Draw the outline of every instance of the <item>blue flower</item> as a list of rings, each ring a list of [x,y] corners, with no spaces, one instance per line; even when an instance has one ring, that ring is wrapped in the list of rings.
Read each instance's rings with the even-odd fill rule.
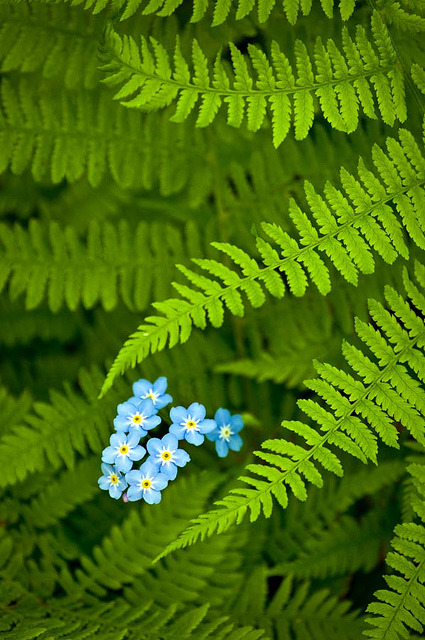
[[[151,399],[156,410],[159,410],[163,408],[172,401],[172,397],[168,394],[165,393],[167,386],[167,377],[160,377],[153,383],[144,379],[139,380],[133,384],[133,389],[134,397],[130,399],[130,403],[137,399],[137,402],[149,398]]]
[[[207,435],[208,440],[215,442],[217,453],[219,457],[226,457],[229,450],[238,451],[241,449],[243,443],[241,437],[237,435],[244,425],[241,415],[231,415],[227,409],[219,408],[216,413],[214,418],[217,425],[216,429]]]
[[[161,500],[161,490],[167,487],[169,478],[158,470],[158,466],[149,459],[142,464],[139,470],[133,470],[126,474],[126,480],[130,485],[127,495],[129,501],[136,501],[141,499],[145,500],[148,504],[158,504]]]
[[[185,439],[191,444],[198,446],[204,442],[204,435],[213,431],[216,427],[216,421],[209,419],[205,419],[206,411],[204,406],[196,402],[190,405],[187,409],[181,406],[171,408],[170,415],[172,422],[169,431],[179,439]]]
[[[177,467],[183,467],[190,461],[190,457],[188,453],[182,449],[178,449],[178,440],[176,436],[168,432],[162,439],[152,438],[147,442],[147,449],[150,456],[147,460],[153,462],[159,471],[167,476],[170,480],[174,480],[177,474]]]
[[[140,402],[137,398],[134,402],[128,401],[118,405],[117,410],[118,414],[114,421],[115,429],[119,432],[128,432],[132,433],[136,432],[140,438],[145,436],[149,430],[157,426],[161,422],[161,418],[156,414],[157,412],[151,399],[148,398]]]
[[[98,480],[99,487],[103,490],[109,490],[109,494],[112,498],[116,499],[120,499],[122,492],[127,488],[127,483],[123,475],[117,470],[113,466],[106,464],[102,464],[101,467],[103,475]]]
[[[102,461],[111,464],[115,464],[117,470],[126,473],[132,468],[133,461],[141,460],[146,453],[146,449],[138,444],[140,439],[140,435],[136,432],[128,435],[121,433],[112,434],[110,438],[110,446],[104,449],[102,456]]]

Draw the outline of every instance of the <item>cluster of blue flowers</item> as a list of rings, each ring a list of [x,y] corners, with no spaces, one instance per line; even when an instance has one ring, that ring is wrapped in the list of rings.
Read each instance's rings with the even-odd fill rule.
[[[239,434],[244,425],[241,415],[231,415],[227,409],[221,408],[217,410],[213,419],[207,419],[204,405],[194,402],[187,409],[182,406],[172,407],[170,411],[171,425],[167,434],[161,438],[151,438],[147,441],[146,448],[140,444],[141,439],[162,422],[158,412],[172,402],[172,397],[166,393],[167,381],[166,377],[159,377],[154,383],[141,379],[133,384],[133,395],[129,400],[117,406],[117,415],[114,421],[115,433],[110,436],[110,445],[103,450],[101,467],[103,475],[97,480],[101,489],[108,490],[111,497],[117,499],[122,496],[125,502],[143,500],[150,504],[155,504],[161,502],[161,491],[177,476],[178,468],[184,467],[190,460],[189,454],[179,447],[179,441],[185,440],[196,447],[204,443],[205,437],[214,443],[219,457],[226,457],[229,450],[239,451],[242,446],[242,440]],[[133,469],[133,463],[141,460],[149,454],[138,470]]]

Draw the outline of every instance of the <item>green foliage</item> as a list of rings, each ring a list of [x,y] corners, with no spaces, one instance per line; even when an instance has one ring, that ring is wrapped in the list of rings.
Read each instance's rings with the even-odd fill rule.
[[[208,319],[214,327],[222,326],[225,306],[236,316],[243,316],[245,306],[240,292],[244,293],[254,309],[266,303],[264,289],[273,296],[280,298],[285,294],[285,283],[279,273],[283,272],[291,294],[298,297],[303,296],[311,280],[323,296],[331,290],[330,272],[322,253],[350,284],[357,284],[359,272],[369,274],[375,271],[374,252],[391,265],[399,255],[407,258],[409,254],[403,235],[401,222],[413,241],[421,248],[425,248],[425,237],[422,230],[423,215],[421,211],[424,195],[424,159],[412,135],[403,128],[399,133],[400,142],[391,138],[387,139],[387,153],[375,145],[372,154],[376,174],[368,169],[361,158],[358,165],[358,179],[341,167],[340,174],[343,191],[327,183],[324,199],[308,181],[304,184],[305,195],[311,210],[312,222],[295,201],[291,199],[289,214],[299,237],[297,241],[278,225],[264,222],[261,227],[268,241],[257,235],[256,246],[261,258],[261,264],[239,248],[228,243],[213,243],[214,247],[230,258],[235,266],[231,268],[218,261],[199,259],[193,261],[215,280],[182,266],[178,267],[196,289],[180,284],[173,284],[184,299],[172,299],[153,305],[162,315],[148,317],[122,348],[113,365],[103,386],[102,394],[108,389],[117,375],[144,359],[148,354],[187,340],[193,326],[204,329]],[[390,204],[395,205],[398,216]],[[281,253],[274,249],[277,244]]]
[[[320,38],[316,40],[313,52],[309,54],[303,42],[297,39],[294,48],[296,73],[276,41],[271,43],[270,58],[256,47],[248,45],[248,61],[235,46],[230,44],[232,67],[230,78],[218,54],[212,69],[197,41],[193,39],[192,50],[193,76],[181,51],[179,39],[175,46],[172,69],[169,55],[162,44],[153,38],[149,42],[142,36],[140,51],[132,37],[122,38],[113,31],[108,31],[102,56],[107,85],[123,85],[114,97],[127,107],[150,111],[162,109],[177,99],[176,109],[171,121],[179,123],[185,121],[201,99],[197,112],[196,127],[206,127],[213,122],[223,103],[227,106],[227,123],[234,127],[241,127],[245,112],[249,131],[256,131],[262,126],[268,108],[271,116],[274,146],[279,146],[287,135],[293,119],[295,138],[300,140],[306,137],[313,123],[315,112],[314,96],[318,99],[324,116],[335,129],[351,133],[358,127],[360,106],[368,118],[376,118],[372,88],[384,123],[392,125],[396,118],[403,122],[406,118],[403,77],[398,68],[395,51],[384,23],[375,13],[371,19],[375,48],[370,45],[366,31],[359,25],[354,40],[344,27],[342,34],[342,51],[330,38],[325,46]]]
[[[80,306],[91,308],[100,300],[106,311],[116,308],[119,296],[129,308],[143,309],[150,298],[151,287],[155,295],[169,291],[169,274],[166,269],[166,252],[169,251],[170,270],[177,259],[196,254],[199,246],[199,233],[194,225],[188,224],[183,234],[177,226],[168,225],[164,230],[164,225],[141,222],[132,229],[125,220],[116,225],[106,223],[101,226],[96,220],[89,224],[86,236],[83,240],[72,227],[61,228],[55,221],[48,226],[32,219],[27,230],[17,224],[13,230],[7,225],[0,225],[0,290],[9,282],[10,298],[14,300],[24,293],[26,309],[35,309],[46,297],[50,309],[55,313],[65,304],[70,310],[75,310]],[[143,250],[135,250],[135,244]]]
[[[145,0],[0,0],[0,636],[2,640],[295,640],[419,639],[425,632],[425,260],[424,55],[425,3],[421,0]],[[210,441],[198,447],[183,443],[192,460],[163,491],[160,505],[112,500],[98,486],[100,456],[112,432],[117,406],[131,396],[135,379],[165,376],[176,407],[202,402],[210,419],[219,407],[244,416],[243,448],[220,459]],[[165,435],[170,420],[167,408],[153,436]]]
[[[376,591],[375,596],[378,601],[370,604],[368,610],[372,615],[366,620],[374,627],[364,632],[368,637],[381,639],[396,640],[400,637],[409,637],[410,629],[422,634],[424,630],[425,616],[424,600],[425,566],[425,513],[424,508],[425,486],[425,464],[410,464],[407,470],[413,478],[416,490],[412,503],[414,514],[418,520],[397,525],[394,531],[396,535],[392,541],[392,551],[387,555],[386,562],[396,573],[384,577],[389,588]]]
[[[196,518],[183,534],[164,551],[162,555],[194,543],[198,539],[225,531],[234,523],[240,523],[248,513],[252,522],[262,514],[269,518],[273,508],[273,499],[285,509],[288,504],[288,488],[297,499],[304,501],[307,497],[306,481],[318,487],[323,487],[323,468],[340,477],[343,473],[340,457],[341,450],[364,462],[377,462],[378,438],[390,447],[398,447],[398,431],[394,422],[409,430],[418,443],[425,445],[425,426],[423,420],[425,396],[421,385],[425,378],[424,357],[425,327],[422,319],[417,317],[415,308],[425,315],[425,267],[418,265],[415,273],[423,290],[417,288],[405,275],[406,299],[389,286],[385,292],[388,309],[373,300],[369,300],[369,310],[373,325],[358,320],[355,325],[358,336],[371,353],[374,359],[352,344],[344,342],[342,348],[343,355],[355,376],[328,364],[315,363],[318,378],[306,381],[306,386],[313,391],[324,401],[320,404],[311,398],[298,400],[298,407],[318,426],[318,430],[301,421],[283,421],[282,426],[303,441],[303,445],[284,439],[266,440],[262,445],[263,450],[255,452],[263,464],[255,463],[246,466],[247,474],[240,478],[248,487],[234,488],[224,499],[217,502],[217,508]]]

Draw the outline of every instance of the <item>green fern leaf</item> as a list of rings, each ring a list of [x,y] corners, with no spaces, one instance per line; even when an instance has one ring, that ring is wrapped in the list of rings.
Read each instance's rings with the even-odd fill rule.
[[[384,123],[393,124],[396,118],[403,122],[407,117],[405,103],[403,77],[398,70],[397,58],[386,28],[375,12],[372,17],[372,28],[376,49],[371,45],[363,28],[359,26],[354,41],[344,27],[342,51],[330,39],[325,47],[319,37],[314,48],[314,70],[311,56],[302,42],[296,41],[294,50],[296,74],[276,43],[272,43],[270,60],[263,52],[250,45],[246,57],[230,42],[233,76],[230,82],[218,56],[215,61],[213,73],[210,73],[209,64],[197,41],[193,40],[192,53],[193,77],[177,41],[174,53],[174,71],[164,47],[152,37],[149,42],[142,36],[140,50],[130,37],[122,38],[111,29],[107,31],[102,52],[104,80],[108,85],[122,85],[115,97],[123,106],[151,111],[161,109],[176,101],[176,110],[171,120],[182,123],[193,111],[197,112],[196,127],[203,127],[211,124],[223,104],[227,105],[227,121],[231,126],[240,127],[245,113],[248,130],[256,131],[262,127],[270,110],[275,145],[281,144],[287,134],[293,116],[296,139],[300,140],[306,137],[313,123],[315,112],[315,97],[319,100],[324,117],[338,130],[352,132],[357,128],[360,106],[368,117],[375,117],[372,95],[373,87]]]
[[[354,376],[327,364],[315,364],[319,377],[305,383],[324,401],[320,404],[312,399],[300,399],[297,404],[317,426],[318,430],[298,421],[283,422],[283,426],[305,441],[307,447],[285,440],[266,440],[262,445],[262,450],[254,453],[265,463],[246,466],[247,474],[239,479],[249,486],[232,489],[228,495],[216,503],[216,508],[196,518],[181,535],[162,552],[159,557],[211,535],[225,531],[234,523],[239,524],[247,513],[254,522],[262,513],[268,518],[272,510],[272,496],[285,509],[288,503],[288,489],[300,500],[306,499],[306,481],[318,487],[323,486],[323,477],[318,465],[338,476],[343,474],[342,467],[338,456],[333,449],[344,451],[364,462],[369,461],[376,462],[378,437],[390,446],[398,447],[398,432],[394,422],[402,423],[419,443],[425,445],[425,393],[422,386],[425,380],[424,356],[425,338],[425,325],[416,310],[425,316],[425,267],[417,266],[416,275],[421,285],[421,290],[405,275],[406,301],[392,287],[386,287],[385,294],[388,309],[372,300],[369,304],[369,311],[375,327],[356,321],[356,330],[360,339],[370,349],[373,360],[361,350],[347,343],[343,344],[343,355],[354,372]],[[420,380],[413,379],[407,367],[412,368]],[[412,394],[407,393],[406,379],[411,382]]]
[[[378,253],[386,263],[393,263],[398,255],[408,258],[408,250],[403,238],[402,227],[390,204],[394,203],[404,226],[419,247],[425,248],[424,215],[421,206],[425,176],[425,162],[413,137],[407,130],[400,130],[400,143],[390,138],[387,142],[388,154],[376,146],[373,150],[373,159],[378,177],[359,163],[359,180],[342,168],[341,179],[345,192],[339,191],[328,183],[325,188],[326,200],[317,194],[309,183],[305,184],[306,196],[311,208],[317,227],[293,200],[290,205],[290,216],[299,236],[299,242],[275,224],[263,223],[262,230],[279,247],[280,253],[262,239],[257,244],[264,263],[264,267],[240,249],[229,244],[215,243],[215,247],[226,254],[242,270],[242,275],[230,275],[219,262],[210,261],[199,265],[217,280],[183,268],[183,273],[199,291],[176,286],[185,299],[173,299],[152,305],[163,315],[150,316],[128,340],[118,355],[103,386],[102,393],[106,392],[115,378],[128,368],[143,360],[149,354],[187,340],[193,327],[205,328],[207,315],[213,326],[218,327],[223,323],[225,305],[233,314],[242,315],[244,303],[236,293],[239,289],[245,293],[251,305],[257,307],[264,302],[263,288],[280,299],[285,293],[285,285],[279,272],[287,274],[289,287],[295,295],[303,295],[310,280],[325,296],[331,289],[330,272],[322,253],[348,281],[356,285],[358,272],[369,273],[374,271],[373,253]]]

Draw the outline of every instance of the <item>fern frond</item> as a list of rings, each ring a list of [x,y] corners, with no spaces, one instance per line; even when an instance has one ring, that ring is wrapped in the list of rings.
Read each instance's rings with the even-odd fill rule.
[[[6,486],[21,480],[32,472],[41,470],[48,464],[50,468],[56,469],[64,465],[69,468],[75,467],[77,453],[86,454],[88,449],[98,454],[111,431],[111,425],[116,405],[128,391],[125,384],[121,389],[121,393],[108,401],[99,403],[96,399],[100,382],[103,376],[98,369],[90,373],[82,370],[79,381],[83,395],[67,386],[64,393],[51,392],[51,404],[38,402],[34,404],[34,413],[26,416],[22,424],[7,430],[0,441],[0,460],[7,470],[1,475],[0,486]]]
[[[371,274],[375,268],[373,254],[377,253],[391,265],[399,255],[407,258],[409,254],[403,235],[402,226],[419,248],[425,248],[423,199],[425,178],[425,161],[413,136],[406,130],[400,130],[400,142],[391,138],[387,139],[387,153],[377,146],[373,147],[374,173],[367,169],[362,159],[358,164],[358,179],[342,168],[340,174],[344,192],[327,183],[325,187],[325,198],[318,194],[310,183],[305,183],[306,198],[311,209],[311,220],[292,199],[290,206],[290,217],[299,235],[297,240],[275,224],[263,223],[262,228],[272,242],[257,237],[257,248],[262,260],[262,264],[237,247],[226,243],[213,243],[214,247],[230,258],[234,265],[232,269],[216,261],[194,260],[197,265],[214,279],[183,267],[179,267],[192,286],[177,284],[173,285],[184,299],[175,298],[152,305],[162,314],[148,317],[124,345],[112,366],[102,389],[102,394],[108,390],[117,376],[144,359],[147,355],[187,340],[194,326],[203,329],[208,321],[217,328],[223,324],[225,305],[233,315],[241,316],[244,312],[243,292],[254,309],[265,302],[265,290],[279,299],[285,292],[285,284],[279,272],[285,275],[291,293],[296,296],[303,296],[311,280],[325,296],[331,289],[330,271],[321,254],[325,254],[347,281],[357,285],[358,273]],[[399,218],[390,205],[395,205]]]
[[[388,24],[392,24],[403,31],[425,32],[425,10],[422,2],[415,0],[377,0],[376,5],[383,18]]]
[[[183,234],[176,225],[169,224],[140,222],[132,227],[125,220],[116,225],[94,221],[89,223],[87,233],[83,238],[71,227],[62,228],[58,223],[52,222],[48,225],[32,218],[27,229],[18,224],[13,227],[0,223],[0,292],[8,285],[10,297],[13,301],[25,293],[25,305],[27,309],[34,309],[46,299],[51,310],[56,312],[65,305],[73,311],[80,306],[91,309],[99,300],[107,311],[115,308],[120,297],[130,309],[144,309],[151,299],[151,289],[154,296],[169,292],[169,271],[166,264],[173,268],[177,256],[183,257],[196,253],[199,242],[199,230],[189,222]]]
[[[205,145],[201,131],[187,131],[183,126],[173,127],[164,113],[158,121],[158,114],[143,115],[126,109],[111,100],[106,92],[68,91],[55,89],[48,83],[35,87],[30,78],[23,78],[17,86],[7,77],[0,83],[0,174],[8,168],[18,176],[29,168],[36,182],[44,181],[58,183],[65,179],[72,184],[85,175],[93,188],[99,186],[103,179],[111,177],[120,186],[126,189],[151,189],[158,184],[163,195],[176,192],[202,175],[202,185],[208,190],[209,167],[202,158]],[[190,135],[190,145],[185,142]]]
[[[198,22],[206,15],[209,9],[213,7],[212,26],[217,26],[223,23],[229,18],[229,14],[235,9],[234,18],[240,20],[251,14],[255,9],[259,23],[265,22],[269,17],[276,4],[276,0],[239,0],[233,3],[228,0],[193,0],[193,6],[191,22]],[[142,15],[148,15],[152,13],[162,17],[168,16],[175,12],[182,4],[183,0],[129,0],[116,0],[114,4],[124,9],[120,20],[125,20],[141,10]],[[280,11],[282,3],[282,11],[290,23],[294,24],[300,15],[309,15],[312,7],[312,0],[283,0],[277,3]],[[334,5],[338,5],[342,19],[347,20],[353,13],[357,0],[320,0],[320,4],[323,11],[328,18],[333,18]],[[87,4],[91,5],[96,12],[102,10],[105,4],[105,0],[90,0]],[[84,0],[72,0],[73,4],[79,4]]]
[[[390,539],[395,523],[377,510],[368,513],[358,522],[354,517],[346,515],[331,527],[310,536],[304,543],[297,556],[293,559],[276,565],[269,571],[269,575],[292,575],[297,578],[321,578],[350,575],[357,571],[370,572],[376,565],[382,551],[382,545]],[[348,547],[351,553],[346,553]]]
[[[314,98],[318,99],[323,115],[335,129],[346,132],[353,132],[358,126],[360,106],[367,117],[376,118],[373,90],[383,121],[392,126],[397,119],[403,122],[406,118],[406,108],[404,96],[404,82],[387,29],[377,14],[373,14],[372,26],[375,48],[371,44],[363,27],[358,26],[355,38],[344,27],[342,49],[338,49],[334,41],[330,39],[325,46],[319,37],[310,55],[302,41],[296,41],[294,49],[296,72],[276,42],[272,43],[270,57],[250,44],[248,50],[250,56],[246,57],[231,43],[232,74],[231,79],[218,55],[212,68],[196,40],[193,40],[192,57],[193,74],[181,52],[179,41],[177,41],[172,66],[169,55],[161,43],[152,38],[148,41],[142,36],[140,50],[131,37],[122,38],[111,29],[107,32],[102,53],[105,82],[109,85],[121,85],[115,96],[126,107],[150,111],[161,109],[176,101],[176,108],[172,121],[182,123],[194,109],[197,113],[196,127],[209,126],[222,106],[227,105],[227,123],[235,127],[241,127],[245,111],[248,130],[257,131],[263,124],[268,110],[271,119],[274,145],[279,146],[285,138],[293,121],[296,140],[306,138],[313,123],[315,113]]]
[[[367,618],[367,622],[373,627],[364,631],[365,636],[381,640],[397,640],[410,637],[411,629],[422,636],[425,628],[425,513],[424,505],[425,490],[425,464],[415,464],[408,466],[408,472],[413,476],[417,492],[411,504],[419,522],[407,522],[395,527],[395,536],[392,542],[393,550],[387,555],[386,562],[395,571],[390,575],[385,576],[388,588],[377,591],[374,595],[377,600],[368,606],[367,611],[373,615]]]
[[[343,474],[340,459],[333,449],[341,450],[362,461],[376,461],[378,438],[389,446],[398,447],[398,431],[394,423],[401,423],[420,444],[425,444],[425,393],[421,385],[425,380],[425,325],[423,319],[425,315],[425,267],[418,265],[416,271],[421,290],[405,275],[406,301],[390,286],[385,291],[388,309],[373,300],[369,300],[369,309],[374,325],[356,321],[356,330],[360,339],[371,352],[372,358],[361,350],[350,344],[344,342],[342,352],[354,375],[326,364],[315,364],[319,377],[305,383],[324,401],[320,404],[312,399],[300,399],[297,406],[320,428],[314,428],[299,421],[282,422],[283,426],[304,441],[307,447],[285,440],[266,440],[262,445],[263,450],[255,452],[261,463],[249,464],[246,469],[247,474],[240,478],[248,487],[234,488],[223,500],[216,502],[216,508],[194,520],[180,537],[162,552],[161,557],[176,549],[187,546],[216,532],[221,533],[235,523],[240,523],[248,512],[253,522],[263,513],[266,518],[271,515],[274,499],[285,509],[288,503],[288,488],[299,501],[307,498],[306,481],[318,487],[323,486],[323,478],[318,465],[338,476]]]
[[[91,90],[97,85],[99,78],[96,51],[105,21],[103,17],[89,15],[81,9],[72,8],[64,4],[51,5],[22,2],[17,6],[6,4],[0,4],[0,72],[7,73],[18,70],[23,73],[38,71],[46,78],[62,78],[66,87],[73,88],[81,85]]]

